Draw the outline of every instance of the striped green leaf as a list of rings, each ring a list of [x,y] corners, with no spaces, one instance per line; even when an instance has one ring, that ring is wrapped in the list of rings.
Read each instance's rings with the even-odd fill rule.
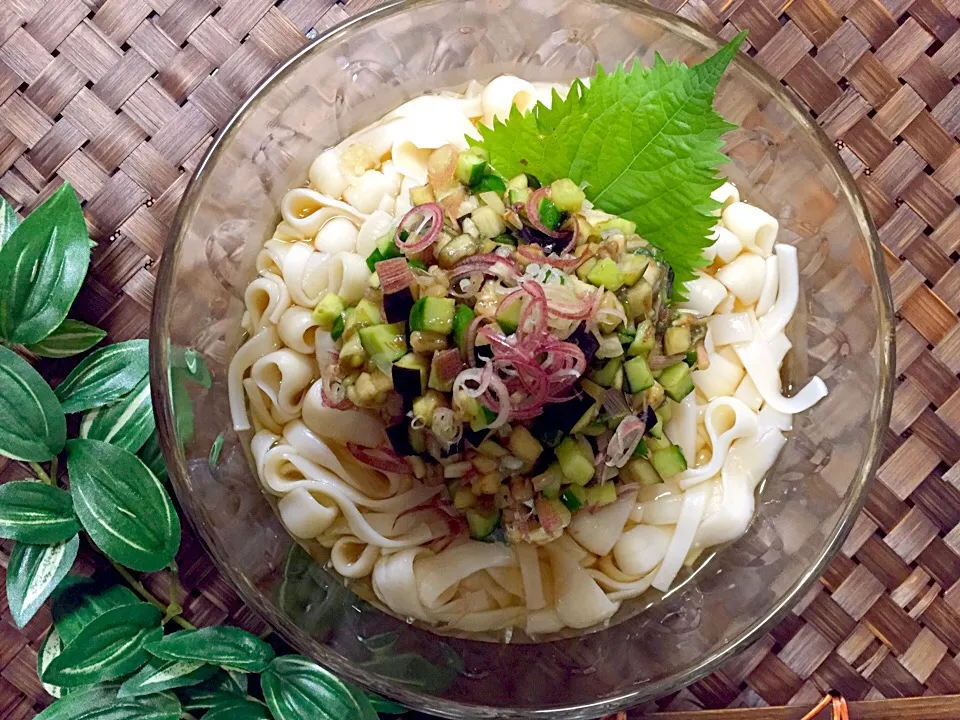
[[[166,481],[168,473],[157,432],[155,428],[142,448],[138,451],[137,455],[157,478],[162,481]]]
[[[253,634],[234,627],[221,626],[204,628],[197,630],[183,630],[168,635],[161,640],[147,646],[147,651],[155,656],[170,660],[193,661],[217,665],[227,669],[248,672],[262,672],[274,657],[274,652],[271,646]]]
[[[208,679],[217,672],[217,667],[198,662],[172,661],[151,657],[145,666],[121,685],[117,697],[132,697],[152,694],[171,689],[196,685]]]
[[[139,603],[140,599],[133,591],[123,585],[105,585],[77,576],[68,575],[59,585],[52,598],[51,611],[54,625],[64,643],[70,643],[87,624],[106,612],[115,608]]]
[[[173,560],[180,543],[180,522],[166,489],[135,454],[101,441],[86,439],[72,439],[67,444],[67,461],[76,513],[91,539],[109,557],[130,568],[145,572],[160,570]]]
[[[102,340],[106,335],[105,331],[80,321],[68,318],[56,329],[49,335],[41,341],[26,346],[27,350],[38,356],[53,358],[63,358],[72,356],[90,349]]]
[[[81,438],[100,440],[134,453],[140,449],[155,430],[155,424],[150,389],[150,378],[147,374],[134,389],[112,404],[94,409],[86,413],[81,424],[79,434]]]
[[[77,366],[54,391],[65,413],[76,413],[110,404],[135,388],[147,374],[149,369],[148,340],[132,340],[115,344],[96,350],[80,362]]]
[[[42,676],[46,668],[54,658],[58,656],[62,651],[63,644],[59,634],[55,628],[51,628],[48,632],[43,641],[37,655],[37,674],[38,678]],[[47,693],[55,698],[59,698],[66,694],[73,692],[80,692],[84,688],[65,688],[40,681]]]
[[[0,336],[11,342],[26,344],[38,342],[55,330],[64,320],[79,291],[87,272],[90,258],[89,238],[80,204],[71,186],[64,184],[16,228],[0,249]]]
[[[66,439],[66,418],[57,398],[46,382],[32,366],[10,349],[0,346],[0,450],[0,454],[18,460],[42,462],[52,459],[62,450]]]
[[[16,543],[11,553],[7,570],[6,585],[7,599],[10,611],[16,626],[21,628],[25,626],[66,575],[76,558],[79,547],[79,537],[75,535],[68,540],[50,545],[39,545],[20,542]]]
[[[354,694],[349,687],[335,676],[307,658],[299,655],[289,655],[275,659],[261,676],[263,694],[269,708],[277,720],[300,720],[305,717],[314,720],[377,720],[377,715],[367,699],[360,693]]]
[[[20,221],[14,209],[4,198],[0,197],[0,248],[4,245],[20,223]]]
[[[190,712],[211,708],[237,698],[244,698],[248,693],[246,675],[231,674],[223,670],[217,670],[216,675],[197,685],[178,689],[177,693],[181,700],[185,711]],[[242,682],[238,683],[241,678]]]
[[[45,682],[64,687],[73,687],[112,680],[137,670],[148,660],[149,656],[144,649],[144,645],[162,637],[161,612],[151,604],[142,602],[112,609],[99,616],[82,628],[79,633],[46,668],[41,678]]]
[[[204,716],[204,720],[272,720],[272,716],[266,706],[261,703],[242,698],[232,698],[212,707]]]
[[[35,720],[180,720],[182,709],[180,703],[174,695],[167,693],[135,698],[117,698],[116,689],[108,686],[98,686],[64,696],[38,715]]]
[[[65,541],[76,535],[80,528],[69,493],[57,487],[33,481],[16,481],[0,485],[0,537],[38,544],[51,544]]]

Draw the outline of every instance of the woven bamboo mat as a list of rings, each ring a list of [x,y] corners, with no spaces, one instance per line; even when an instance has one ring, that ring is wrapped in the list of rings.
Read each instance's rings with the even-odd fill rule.
[[[960,692],[960,422],[960,204],[960,85],[960,0],[657,0],[657,4],[728,36],[749,27],[752,55],[810,106],[859,183],[884,241],[897,312],[898,387],[882,465],[861,518],[824,577],[773,632],[717,673],[644,711],[790,704],[811,706],[831,687],[854,701]],[[99,243],[75,313],[120,340],[146,335],[157,267],[168,227],[189,176],[220,124],[266,73],[314,33],[378,2],[365,0],[0,0],[0,192],[25,213],[68,180],[83,200],[92,235]],[[259,632],[265,629],[212,566],[197,541],[187,535],[178,559],[181,591],[167,574],[146,576],[145,584],[164,601],[174,592],[194,624],[231,622]],[[51,619],[44,610],[23,631],[15,629],[5,606],[0,605],[0,718],[30,718],[50,701],[36,678],[36,651]],[[24,478],[27,470],[0,457],[0,481]],[[110,572],[89,550],[79,561],[85,574]],[[5,566],[9,547],[0,545],[0,565]],[[43,369],[56,376],[63,370],[54,364]]]

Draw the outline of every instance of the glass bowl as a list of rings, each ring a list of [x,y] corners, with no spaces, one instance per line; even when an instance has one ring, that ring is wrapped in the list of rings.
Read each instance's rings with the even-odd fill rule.
[[[243,600],[298,649],[340,675],[410,707],[451,718],[592,718],[675,691],[705,675],[767,632],[818,578],[854,523],[877,463],[890,412],[893,359],[892,303],[877,235],[850,175],[812,119],[780,84],[740,53],[718,91],[716,107],[725,118],[741,127],[727,136],[725,172],[749,200],[780,218],[780,240],[798,247],[803,298],[789,332],[793,345],[787,375],[800,384],[817,372],[831,389],[828,397],[800,417],[776,468],[767,476],[750,529],[683,587],[649,609],[601,631],[541,644],[502,644],[445,637],[395,619],[359,599],[301,551],[281,527],[248,464],[243,444],[230,426],[225,367],[240,339],[243,288],[254,275],[254,255],[275,225],[281,193],[302,183],[314,155],[401,102],[429,89],[452,88],[507,72],[533,80],[567,81],[635,58],[649,65],[655,53],[693,63],[718,49],[718,41],[679,18],[627,0],[425,0],[384,5],[329,30],[272,74],[243,105],[204,156],[186,192],[164,254],[154,306],[150,365],[161,440],[179,502],[222,573],[235,585]],[[201,354],[213,378],[210,387],[181,381],[195,372],[194,357],[178,348],[192,348]]]

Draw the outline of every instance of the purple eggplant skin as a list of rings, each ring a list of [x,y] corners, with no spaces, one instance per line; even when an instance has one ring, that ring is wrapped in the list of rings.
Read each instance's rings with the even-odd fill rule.
[[[542,248],[543,252],[548,255],[553,254],[561,254],[564,249],[570,244],[571,236],[566,234],[559,238],[552,238],[534,228],[525,225],[519,232],[520,239],[529,244],[535,244]]]
[[[404,401],[404,407],[411,406],[415,399],[423,393],[421,371],[418,369],[404,368],[395,364],[391,367],[391,372],[394,388]]]
[[[409,426],[405,423],[401,423],[386,428],[386,433],[393,449],[400,457],[417,455],[410,441],[409,434]]]
[[[383,295],[383,307],[387,323],[407,322],[410,312],[414,304],[414,299],[412,293],[409,288],[405,288],[396,292]]]
[[[658,421],[655,411],[651,406],[647,406],[645,415],[643,419],[646,427],[648,429],[652,428]]]
[[[535,418],[531,427],[531,432],[540,442],[549,447],[556,447],[570,432],[579,420],[594,404],[595,400],[586,393],[580,393],[578,396],[559,404],[550,405],[544,408],[544,413]]]
[[[593,361],[600,346],[599,342],[594,334],[586,329],[586,323],[582,322],[567,339],[567,342],[577,345],[584,354],[588,365]]]

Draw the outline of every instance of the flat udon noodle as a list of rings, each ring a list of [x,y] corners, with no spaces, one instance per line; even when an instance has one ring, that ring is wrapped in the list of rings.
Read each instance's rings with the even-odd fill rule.
[[[310,356],[315,358],[316,331],[320,327],[311,310],[298,305],[294,305],[288,308],[280,317],[277,323],[280,339],[287,347],[299,353]]]
[[[777,285],[776,298],[771,307],[764,313],[757,311],[760,328],[767,340],[771,340],[785,329],[795,312],[799,298],[799,272],[796,248],[783,244],[777,244],[776,249]]]
[[[544,547],[550,558],[554,576],[554,585],[556,594],[555,609],[558,616],[564,625],[574,628],[585,628],[608,619],[619,609],[619,603],[610,600],[596,581],[576,559],[576,554],[570,552],[569,545],[575,542],[567,536],[564,535]]]
[[[358,227],[366,218],[366,214],[346,203],[308,188],[296,188],[285,193],[281,203],[280,212],[285,223],[304,240],[313,241],[325,224],[333,218],[342,217],[350,218]]]
[[[245,305],[250,317],[251,330],[255,333],[269,323],[277,324],[285,311],[291,306],[291,299],[288,289],[280,276],[268,271],[264,271],[246,287],[244,299]]]
[[[302,411],[302,419],[306,426],[319,435],[343,443],[351,442],[368,447],[375,447],[381,444],[385,437],[383,424],[367,413],[355,410],[337,410],[324,405],[322,395],[322,381],[317,381],[311,386],[303,400]]]
[[[380,548],[374,545],[367,544],[352,536],[345,536],[338,539],[331,550],[331,561],[336,571],[343,577],[356,579],[368,576],[373,570],[376,562],[380,556]]]
[[[388,213],[378,210],[370,215],[363,223],[357,237],[355,252],[363,257],[368,257],[376,248],[376,242],[393,228],[394,217]]]
[[[709,461],[705,466],[688,469],[680,473],[673,479],[685,490],[716,475],[724,465],[730,447],[736,439],[755,436],[758,431],[757,416],[746,405],[732,397],[721,397],[710,402],[704,410],[704,425],[708,435],[712,453]]]
[[[277,495],[286,495],[299,488],[307,491],[314,500],[321,497],[335,503],[348,523],[351,533],[361,541],[383,548],[402,548],[420,545],[432,539],[434,535],[430,527],[422,522],[405,536],[387,537],[374,529],[359,508],[399,513],[420,506],[436,495],[440,488],[421,486],[395,497],[379,500],[368,497],[325,468],[315,464],[298,455],[292,446],[281,444],[268,449],[262,459],[262,482],[267,491]]]
[[[275,237],[265,242],[263,249],[258,254],[256,260],[256,268],[258,273],[262,274],[266,272],[282,277],[283,260],[287,253],[294,243],[288,240],[283,240]]]
[[[331,255],[314,251],[312,244],[302,242],[292,243],[283,258],[282,276],[294,303],[313,310],[327,288],[329,275],[328,262]]]
[[[568,527],[569,535],[588,551],[600,556],[606,555],[612,550],[626,523],[636,502],[637,492],[633,490],[625,493],[614,502],[591,512],[576,514]]]
[[[786,440],[782,433],[773,427],[762,431],[759,435],[740,439],[732,445],[722,469],[719,484],[720,492],[713,494],[709,500],[702,520],[694,538],[693,547],[704,548],[727,543],[743,535],[754,516],[756,486],[775,461]]]
[[[340,252],[352,252],[356,251],[360,225],[353,219],[342,216],[331,218],[322,226],[313,243],[315,250],[322,252],[332,254]]]
[[[250,406],[254,428],[258,431],[262,429],[266,429],[275,434],[281,433],[284,424],[293,420],[295,416],[285,414],[276,407],[270,397],[266,395],[253,378],[248,377],[243,380],[243,388]]]
[[[766,403],[782,413],[795,414],[807,410],[827,394],[826,384],[816,375],[794,396],[787,398],[782,395],[778,369],[782,358],[782,353],[775,353],[758,325],[755,331],[754,339],[748,343],[738,344],[733,346],[743,366]]]
[[[330,292],[338,295],[346,305],[354,305],[362,298],[367,286],[371,273],[365,259],[356,253],[348,252],[341,252],[331,257],[328,267],[328,288]]]
[[[709,490],[701,487],[696,487],[684,493],[679,517],[672,537],[664,558],[659,567],[652,582],[652,586],[660,591],[665,592],[669,589],[682,566],[693,544],[696,533],[704,514]]]
[[[228,392],[232,419],[235,431],[251,429],[244,400],[243,379],[245,373],[258,360],[264,356],[282,347],[276,328],[272,326],[266,326],[243,344],[236,352],[231,360],[228,370]]]
[[[287,347],[263,356],[254,363],[251,369],[251,377],[279,410],[292,418],[300,414],[306,390],[318,375],[315,359],[312,355],[301,354]]]

